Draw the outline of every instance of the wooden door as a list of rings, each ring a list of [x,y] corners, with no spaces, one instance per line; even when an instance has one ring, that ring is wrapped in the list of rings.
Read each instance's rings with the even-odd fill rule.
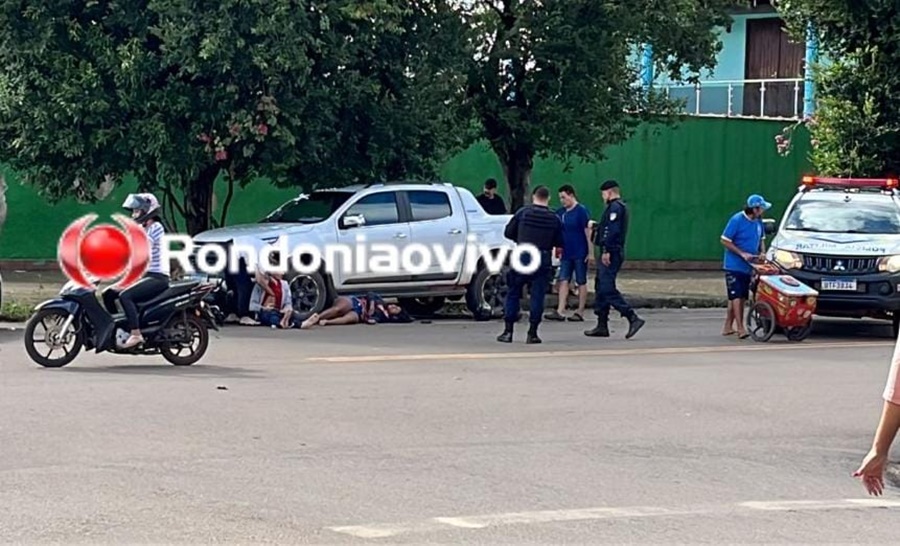
[[[783,23],[780,18],[748,19],[747,24],[745,79],[752,80],[802,78],[804,72],[805,44],[792,42],[783,27]],[[761,84],[757,83],[744,85],[743,114],[747,116],[790,117],[798,115],[802,112],[803,94],[803,84],[798,85],[794,83],[766,83],[765,88],[765,96],[761,92]]]

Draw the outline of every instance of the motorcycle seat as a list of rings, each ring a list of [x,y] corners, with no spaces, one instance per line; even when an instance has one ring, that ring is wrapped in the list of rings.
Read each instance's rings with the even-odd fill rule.
[[[154,298],[145,302],[139,303],[137,306],[140,312],[141,311],[168,299],[187,294],[201,284],[199,280],[193,280],[189,281],[182,281],[171,283],[169,288]]]

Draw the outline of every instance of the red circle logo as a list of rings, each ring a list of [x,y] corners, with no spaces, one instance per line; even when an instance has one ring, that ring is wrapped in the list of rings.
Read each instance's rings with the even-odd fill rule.
[[[79,249],[79,254],[82,261],[82,265],[86,272],[103,280],[115,279],[127,270],[130,259],[130,244],[128,239],[122,231],[112,226],[103,225],[91,229],[83,236]]]
[[[70,224],[60,238],[58,250],[58,260],[62,270],[70,280],[86,288],[95,289],[95,285],[88,279],[88,274],[102,281],[107,281],[123,277],[115,286],[119,289],[124,289],[139,280],[149,265],[149,243],[146,233],[142,227],[129,218],[121,215],[112,215],[124,230],[109,224],[97,226],[85,232],[85,228],[97,218],[97,214],[89,214]]]

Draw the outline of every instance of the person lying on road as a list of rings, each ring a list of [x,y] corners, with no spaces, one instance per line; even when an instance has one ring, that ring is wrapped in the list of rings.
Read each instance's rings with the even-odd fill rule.
[[[371,292],[364,296],[341,296],[337,298],[332,306],[321,313],[314,314],[301,324],[301,329],[308,329],[314,326],[340,325],[357,324],[363,322],[368,324],[389,323],[408,323],[414,320],[397,304],[386,304],[380,296]]]

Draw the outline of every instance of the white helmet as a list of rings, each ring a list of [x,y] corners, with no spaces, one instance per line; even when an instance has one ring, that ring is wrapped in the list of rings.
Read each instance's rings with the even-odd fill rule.
[[[150,218],[161,215],[161,207],[158,200],[153,194],[147,193],[139,193],[137,194],[129,194],[123,203],[122,207],[132,211],[132,215],[134,220],[139,223],[143,223]],[[136,211],[138,214],[134,214]]]

